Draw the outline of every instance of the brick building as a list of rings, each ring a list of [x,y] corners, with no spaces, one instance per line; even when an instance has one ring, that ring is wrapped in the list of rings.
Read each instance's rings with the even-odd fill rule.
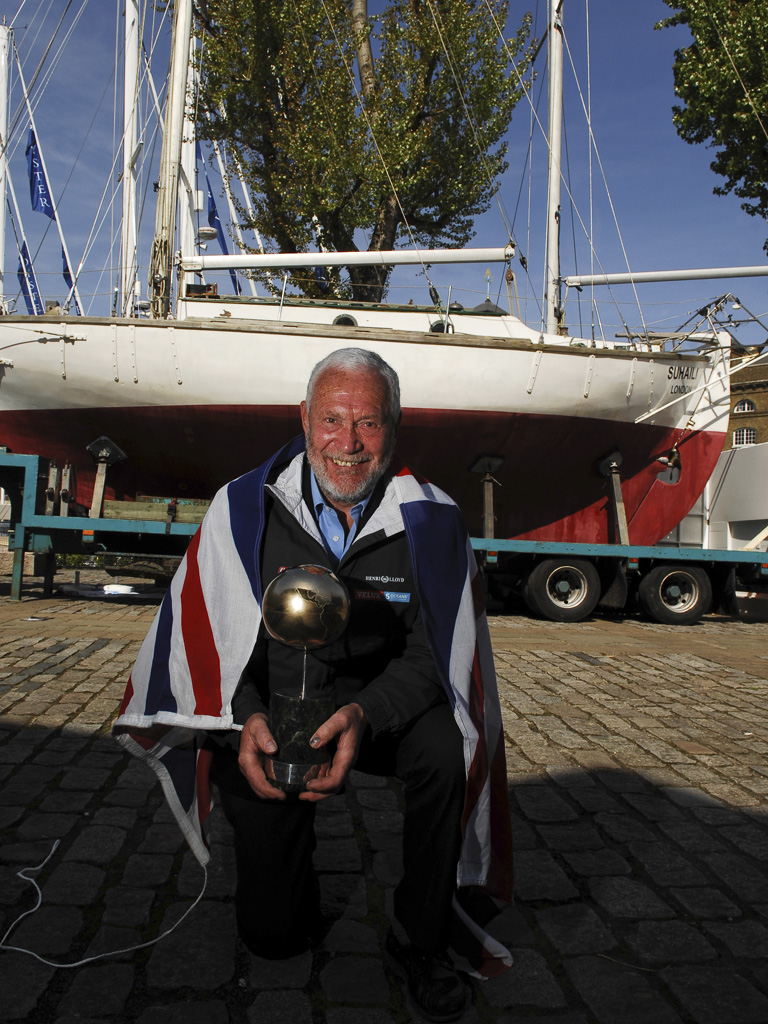
[[[746,349],[734,344],[732,351],[732,366],[744,364],[731,378],[731,413],[728,433],[724,449],[759,443],[768,442],[768,358],[754,365],[750,365],[761,351]]]

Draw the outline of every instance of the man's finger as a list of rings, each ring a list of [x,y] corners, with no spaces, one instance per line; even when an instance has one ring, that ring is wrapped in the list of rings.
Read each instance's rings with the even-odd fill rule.
[[[277,747],[267,724],[266,716],[258,714],[250,717],[244,725],[241,736],[238,763],[241,770],[254,792],[263,799],[285,800],[285,793],[270,784],[265,772],[265,759],[276,751]]]

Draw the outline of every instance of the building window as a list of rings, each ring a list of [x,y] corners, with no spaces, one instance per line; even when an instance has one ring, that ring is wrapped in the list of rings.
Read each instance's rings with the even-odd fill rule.
[[[733,438],[733,447],[756,444],[756,429],[754,428],[743,427],[734,431]]]
[[[733,411],[735,413],[741,413],[754,412],[756,409],[755,403],[748,399],[743,399],[736,404]]]

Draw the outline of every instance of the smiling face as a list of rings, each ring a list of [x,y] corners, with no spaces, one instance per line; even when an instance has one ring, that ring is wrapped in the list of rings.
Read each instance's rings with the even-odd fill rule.
[[[308,458],[324,497],[337,509],[345,512],[371,492],[388,467],[393,451],[397,425],[391,420],[386,382],[373,370],[345,370],[329,368],[316,380],[309,410],[303,401],[301,405],[301,416],[306,439]]]

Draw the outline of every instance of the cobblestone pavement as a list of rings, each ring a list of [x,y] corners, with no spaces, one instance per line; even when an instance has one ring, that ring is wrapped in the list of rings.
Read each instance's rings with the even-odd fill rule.
[[[768,1019],[768,758],[768,626],[712,617],[689,629],[597,618],[574,626],[537,622],[523,615],[491,618],[507,739],[510,802],[515,824],[517,904],[498,919],[495,932],[513,948],[516,964],[505,976],[478,986],[465,1022],[564,1024],[764,1024]],[[21,921],[6,941],[57,962],[69,963],[152,940],[172,925],[200,894],[204,876],[170,818],[153,775],[110,740],[109,730],[130,666],[155,610],[151,605],[38,597],[33,587],[21,604],[4,597],[0,582],[0,824],[0,912],[3,932],[35,902],[35,891],[15,873],[40,863],[61,843],[36,877],[42,887],[42,907]],[[217,812],[212,861],[204,898],[177,930],[157,944],[64,970],[16,952],[0,951],[0,1017],[30,1024],[227,1024],[401,1024],[415,1020],[382,958],[393,884],[399,871],[400,794],[395,782],[356,775],[344,794],[320,806],[317,857],[324,908],[334,921],[322,948],[287,962],[269,962],[253,958],[236,940],[232,907],[233,871],[230,835]]]

